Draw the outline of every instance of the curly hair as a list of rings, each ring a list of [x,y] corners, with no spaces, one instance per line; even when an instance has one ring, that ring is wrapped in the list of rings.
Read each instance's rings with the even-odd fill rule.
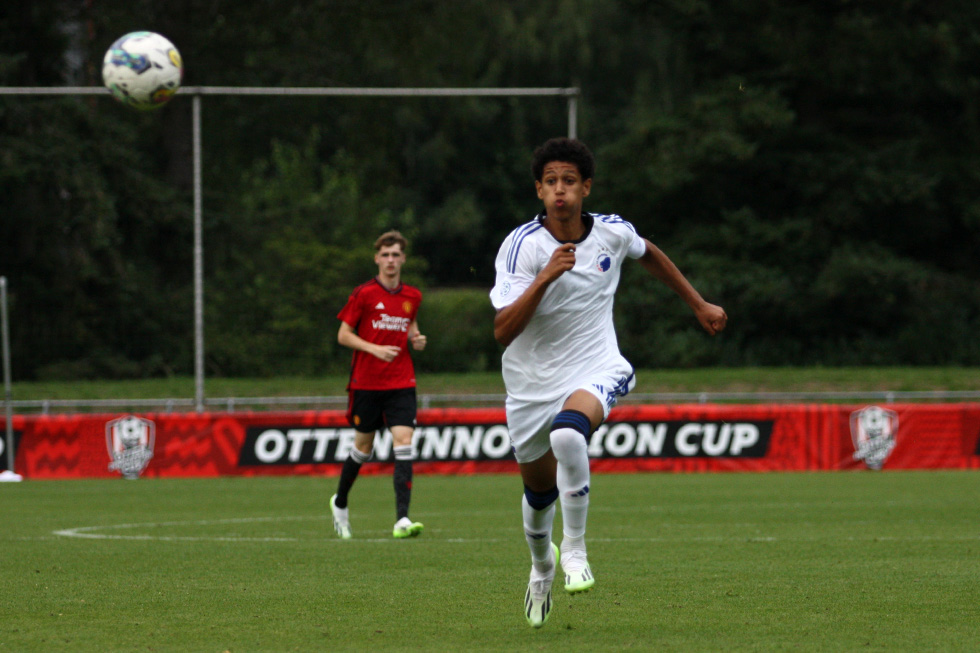
[[[532,158],[532,172],[536,181],[541,181],[545,165],[554,161],[571,163],[576,166],[583,180],[592,179],[595,173],[595,160],[593,154],[585,144],[578,140],[561,137],[562,138],[552,138],[534,150]]]

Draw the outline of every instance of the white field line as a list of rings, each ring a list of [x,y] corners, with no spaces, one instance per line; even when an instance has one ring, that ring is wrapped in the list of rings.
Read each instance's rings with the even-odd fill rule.
[[[175,527],[206,527],[230,524],[252,524],[291,521],[323,521],[327,516],[276,516],[269,517],[233,518],[206,520],[190,520],[159,522],[143,522],[108,525],[95,525],[56,530],[51,533],[57,537],[97,540],[117,540],[215,542],[255,542],[259,543],[316,541],[344,543],[349,541],[372,543],[386,543],[397,542],[389,536],[385,537],[373,537],[380,532],[376,530],[366,531],[371,537],[357,537],[347,541],[332,537],[296,537],[221,535],[156,535],[145,532],[162,528]],[[776,543],[800,538],[783,538],[763,535],[699,536],[678,534],[672,537],[600,537],[590,536],[588,541],[595,542],[675,543],[680,542],[703,543],[727,542],[738,543]],[[513,537],[485,538],[461,538],[452,536],[453,529],[427,529],[418,542],[463,544],[511,542],[520,538],[520,527],[515,525]],[[837,540],[879,542],[973,541],[980,540],[980,535],[941,537],[924,535],[882,536],[869,533],[865,535],[843,537],[827,534]],[[143,531],[130,534],[105,531],[128,531]],[[805,538],[811,541],[822,538]]]

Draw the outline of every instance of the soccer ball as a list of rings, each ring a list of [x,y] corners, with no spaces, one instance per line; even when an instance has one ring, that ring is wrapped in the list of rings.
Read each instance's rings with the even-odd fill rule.
[[[182,59],[176,48],[168,39],[154,32],[140,31],[126,34],[113,43],[104,57],[102,73],[104,84],[115,99],[128,106],[143,110],[155,109],[168,102],[179,89],[183,73]]]

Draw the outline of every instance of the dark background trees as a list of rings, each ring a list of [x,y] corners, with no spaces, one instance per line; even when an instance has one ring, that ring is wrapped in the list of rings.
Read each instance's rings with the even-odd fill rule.
[[[732,322],[722,339],[704,338],[685,307],[632,265],[616,302],[623,349],[637,366],[853,364],[980,364],[980,201],[979,193],[980,7],[964,2],[744,2],[559,0],[544,3],[413,0],[380,3],[334,0],[300,3],[40,1],[6,3],[0,10],[0,85],[99,85],[102,53],[117,36],[139,28],[160,31],[177,44],[186,62],[185,85],[466,87],[533,86],[582,88],[578,132],[599,158],[596,183],[587,208],[620,213],[670,254],[707,297],[726,306]],[[565,103],[559,99],[206,98],[203,103],[206,336],[209,375],[312,374],[343,367],[348,357],[335,346],[336,314],[352,286],[374,273],[369,242],[384,228],[401,228],[414,242],[407,275],[428,292],[430,341],[447,343],[423,365],[479,370],[496,366],[486,293],[493,280],[493,259],[503,235],[537,211],[527,160],[534,145],[566,131]],[[106,97],[0,99],[0,272],[10,280],[14,365],[20,378],[189,374],[192,368],[191,181],[190,103],[185,96],[149,116],[129,111]]]

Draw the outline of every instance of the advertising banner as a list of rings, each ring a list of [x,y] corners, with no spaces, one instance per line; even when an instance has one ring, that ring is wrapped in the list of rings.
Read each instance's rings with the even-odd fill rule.
[[[614,409],[609,418],[591,437],[589,451],[595,472],[707,472],[980,468],[980,403],[955,404],[889,404],[885,406],[800,405],[713,405],[625,406]],[[354,430],[347,424],[344,411],[282,412],[100,414],[13,417],[18,438],[15,470],[25,478],[192,477],[232,475],[338,474],[353,444]],[[445,409],[420,410],[414,440],[417,473],[454,474],[516,472],[503,409]],[[393,462],[391,435],[387,430],[376,438],[373,459],[361,473],[388,473]]]

